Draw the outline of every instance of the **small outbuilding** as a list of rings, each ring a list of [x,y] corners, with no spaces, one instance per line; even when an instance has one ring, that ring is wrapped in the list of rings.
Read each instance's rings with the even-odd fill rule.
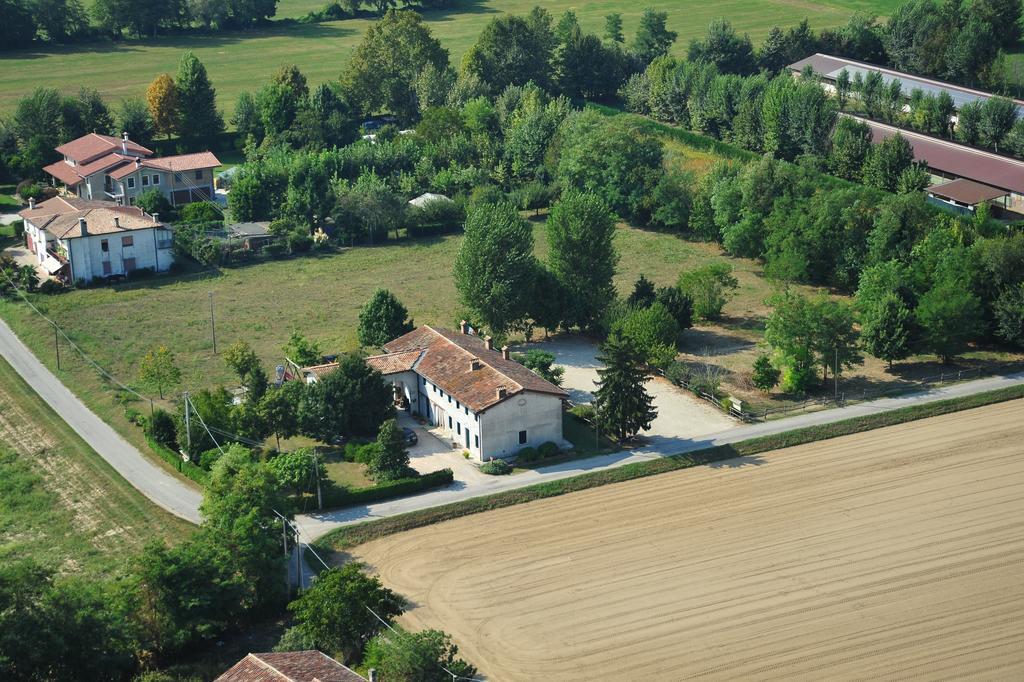
[[[1009,194],[1007,191],[967,179],[960,178],[945,183],[937,184],[927,188],[928,197],[930,202],[946,208],[951,208],[960,213],[973,213],[980,204],[987,203],[1005,209],[1005,202]]]

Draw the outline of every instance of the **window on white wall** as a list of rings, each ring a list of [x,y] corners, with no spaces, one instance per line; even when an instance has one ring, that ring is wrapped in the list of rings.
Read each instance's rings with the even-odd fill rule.
[[[152,177],[152,184],[156,185],[160,184],[160,176],[156,174],[155,173]]]
[[[130,189],[134,189],[136,185],[135,182],[135,178],[128,178],[127,181],[127,187]]]
[[[525,444],[527,441],[527,433],[526,429],[521,431],[520,430],[518,436],[519,440],[519,444]]]
[[[142,175],[142,186],[145,186],[144,187],[149,185],[149,181],[150,179],[148,175]]]

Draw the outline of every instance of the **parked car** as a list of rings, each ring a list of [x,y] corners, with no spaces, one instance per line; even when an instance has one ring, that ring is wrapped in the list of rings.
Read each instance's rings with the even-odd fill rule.
[[[411,428],[407,427],[403,427],[403,434],[405,441],[407,445],[414,445],[418,443],[418,437],[415,431]]]

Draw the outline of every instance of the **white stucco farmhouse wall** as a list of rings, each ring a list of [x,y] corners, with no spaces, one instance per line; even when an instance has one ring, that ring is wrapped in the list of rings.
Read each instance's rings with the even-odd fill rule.
[[[60,243],[70,262],[72,281],[89,281],[111,275],[126,275],[132,270],[151,268],[157,272],[167,271],[174,262],[170,231],[163,228],[137,230],[121,233],[92,235],[73,239],[62,239]],[[124,237],[130,237],[131,245],[124,244]]]
[[[473,457],[480,461],[485,461],[485,457],[481,455],[482,448],[480,415],[423,377],[419,377],[419,390],[416,402],[410,403],[416,411],[432,425],[441,428],[448,437],[462,449],[470,452]]]
[[[547,394],[525,391],[514,395],[486,410],[480,416],[481,445],[483,452],[483,459],[512,457],[525,447],[537,447],[548,441],[561,445],[563,441],[562,420],[563,414],[561,397]],[[520,434],[525,431],[525,442],[520,442]]]

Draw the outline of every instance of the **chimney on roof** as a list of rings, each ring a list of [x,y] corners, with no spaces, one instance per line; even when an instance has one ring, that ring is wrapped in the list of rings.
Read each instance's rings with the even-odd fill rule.
[[[128,131],[124,131],[122,134],[122,140],[121,145],[123,154],[127,154]]]
[[[78,220],[80,234],[83,238],[88,235],[87,223],[85,217],[80,217]]]
[[[464,318],[460,323],[460,332],[465,335],[469,333],[469,326],[467,321]]]
[[[471,371],[481,370],[482,364],[479,359],[474,357],[475,358],[471,358]]]
[[[114,216],[114,225],[116,229],[120,229],[121,228],[119,216]]]
[[[141,162],[139,158],[137,156],[135,159],[135,164],[136,168],[139,168],[141,166]]]
[[[30,197],[28,202],[29,204],[29,210],[33,210],[35,207],[35,199]]]
[[[484,337],[484,344],[486,349],[489,350],[493,350],[493,344],[492,337],[488,335]]]
[[[152,216],[153,221],[155,222],[159,222],[159,213],[153,213]]]
[[[509,346],[506,345],[501,348],[502,357],[506,360],[510,360],[510,357]]]
[[[377,682],[378,680],[377,673],[376,669],[372,668],[368,670],[368,682]]]
[[[496,396],[499,400],[503,399],[507,397],[507,388],[504,386],[499,386],[496,390]]]

